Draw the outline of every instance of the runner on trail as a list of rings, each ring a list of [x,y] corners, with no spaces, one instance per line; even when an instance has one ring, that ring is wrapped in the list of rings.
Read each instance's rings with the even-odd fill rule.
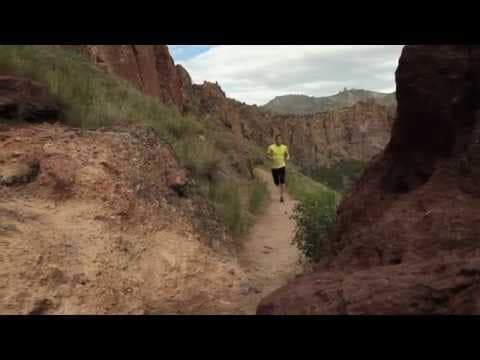
[[[276,186],[279,186],[280,190],[280,202],[284,202],[283,196],[285,183],[286,173],[286,160],[289,160],[289,156],[288,147],[282,143],[282,135],[275,135],[275,143],[269,146],[267,150],[267,158],[272,161],[272,172],[273,180]]]

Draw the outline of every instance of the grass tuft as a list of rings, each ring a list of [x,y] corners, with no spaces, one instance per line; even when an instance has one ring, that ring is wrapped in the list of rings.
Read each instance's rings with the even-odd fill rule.
[[[251,183],[249,188],[249,209],[252,214],[256,215],[261,214],[262,210],[264,209],[270,198],[270,193],[269,193],[267,184],[263,181],[257,178],[255,178]]]

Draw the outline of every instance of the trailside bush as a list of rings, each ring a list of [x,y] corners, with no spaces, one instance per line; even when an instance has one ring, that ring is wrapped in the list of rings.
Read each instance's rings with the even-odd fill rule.
[[[292,218],[296,221],[296,230],[293,242],[305,256],[309,262],[315,263],[319,261],[328,254],[328,233],[335,220],[336,210],[336,198],[335,193],[329,192],[322,192],[305,198],[296,205]]]
[[[296,169],[291,165],[287,167],[286,187],[288,191],[295,199],[300,201],[316,196],[320,193],[327,192],[333,193],[333,197],[340,197],[337,193],[327,186],[303,174]]]
[[[266,183],[260,179],[256,178],[250,185],[249,196],[249,209],[252,213],[257,215],[261,213],[265,206],[268,200],[270,195],[268,189],[268,187]]]
[[[180,160],[181,164],[191,171],[192,175],[197,178],[202,177],[206,177],[214,171],[219,165],[221,158],[221,153],[212,143],[204,139],[197,137],[189,136],[191,137],[185,137],[173,144],[174,149]]]
[[[248,227],[248,217],[241,200],[240,190],[237,184],[224,182],[215,184],[210,183],[208,198],[215,206],[221,215],[225,224],[231,235],[235,238],[239,238],[245,234]]]

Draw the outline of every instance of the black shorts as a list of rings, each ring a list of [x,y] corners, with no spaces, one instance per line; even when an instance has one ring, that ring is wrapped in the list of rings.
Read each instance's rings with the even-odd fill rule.
[[[285,184],[286,171],[285,167],[281,167],[283,168],[273,169],[272,170],[273,180],[276,186],[278,186],[281,184]]]

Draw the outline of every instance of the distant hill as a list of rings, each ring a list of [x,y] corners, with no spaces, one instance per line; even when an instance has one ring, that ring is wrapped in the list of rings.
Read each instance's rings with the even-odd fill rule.
[[[263,110],[283,114],[309,114],[348,107],[353,105],[360,101],[365,101],[373,99],[376,102],[389,107],[396,105],[396,100],[395,93],[388,94],[359,89],[345,89],[337,94],[332,96],[320,97],[311,97],[304,95],[286,95],[276,97],[265,105],[260,108]]]

